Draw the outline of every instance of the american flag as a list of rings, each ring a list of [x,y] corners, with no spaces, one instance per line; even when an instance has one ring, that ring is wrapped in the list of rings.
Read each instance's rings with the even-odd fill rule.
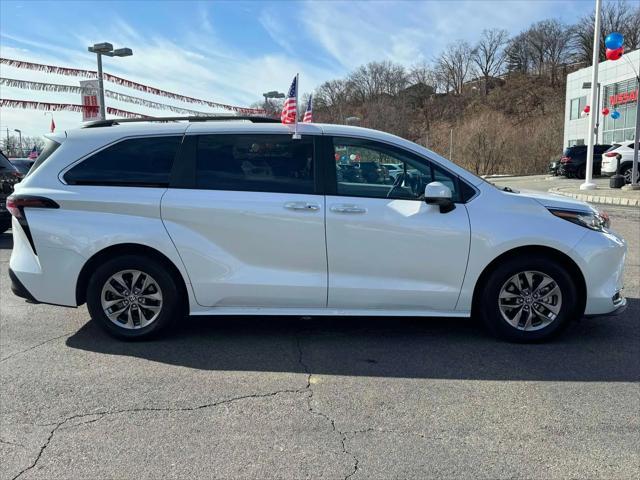
[[[313,121],[312,106],[312,97],[310,94],[306,110],[304,114],[303,121],[303,123],[312,123]]]
[[[286,99],[284,103],[281,115],[281,122],[284,124],[292,124],[296,122],[297,110],[297,75],[293,80],[291,85]]]
[[[38,156],[38,154],[36,146],[34,146],[27,158],[31,160],[35,160]]]

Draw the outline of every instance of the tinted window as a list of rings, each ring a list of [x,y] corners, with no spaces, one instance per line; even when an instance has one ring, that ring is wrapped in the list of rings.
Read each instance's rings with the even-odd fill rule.
[[[135,186],[168,186],[169,176],[182,136],[166,136],[164,137],[152,137],[124,140],[101,151],[88,158],[68,171],[64,177],[68,184]]]
[[[306,136],[298,140],[293,140],[291,135],[205,135],[198,138],[196,183],[197,188],[219,190],[294,193],[314,194],[313,136]]]
[[[461,199],[457,177],[438,166],[409,152],[380,143],[366,140],[337,137],[333,137],[333,151],[336,167],[337,191],[338,195],[378,198],[418,200],[423,198],[426,185],[434,181],[442,182],[451,189],[454,201]],[[399,169],[391,176],[383,164],[397,164]]]

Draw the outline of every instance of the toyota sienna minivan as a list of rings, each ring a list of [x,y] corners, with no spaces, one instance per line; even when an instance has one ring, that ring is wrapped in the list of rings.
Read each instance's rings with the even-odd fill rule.
[[[49,138],[47,147],[6,204],[12,214],[14,243],[9,272],[14,293],[30,301],[73,307],[86,303],[92,319],[118,338],[141,338],[154,335],[188,315],[296,315],[470,317],[481,319],[494,334],[512,341],[539,341],[551,337],[577,317],[617,313],[627,305],[621,290],[626,242],[610,229],[608,217],[584,203],[563,197],[498,188],[431,151],[399,137],[368,129],[340,125],[300,124],[301,139],[293,136],[293,127],[258,117],[156,122],[117,120],[102,121]],[[390,182],[381,176],[362,177],[357,183],[338,173],[337,157],[399,166],[401,170]]]

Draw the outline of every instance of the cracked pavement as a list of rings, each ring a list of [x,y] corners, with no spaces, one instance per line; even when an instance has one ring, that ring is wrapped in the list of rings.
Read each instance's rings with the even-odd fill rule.
[[[614,227],[628,239],[630,248],[625,281],[630,307],[621,317],[585,319],[573,325],[556,341],[539,345],[514,345],[493,340],[473,320],[350,318],[287,319],[266,317],[189,319],[169,337],[149,342],[117,342],[90,323],[85,307],[74,309],[28,304],[10,294],[6,271],[11,245],[10,235],[0,235],[0,409],[0,479],[107,479],[210,478],[233,479],[304,478],[356,479],[375,478],[638,478],[640,474],[640,257],[640,210],[610,209]]]

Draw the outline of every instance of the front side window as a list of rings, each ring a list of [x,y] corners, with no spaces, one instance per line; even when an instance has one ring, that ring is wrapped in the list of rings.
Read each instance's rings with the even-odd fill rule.
[[[104,149],[88,158],[72,168],[63,176],[68,184],[87,185],[134,186],[161,187],[168,186],[170,173],[182,136],[165,136],[163,137],[148,137],[124,140]]]
[[[404,150],[373,141],[351,138],[333,137],[333,150],[336,172],[336,195],[397,199],[419,200],[423,198],[426,185],[434,181],[441,182],[451,189],[454,201],[461,199],[456,176],[436,165],[424,159]],[[398,165],[396,169],[388,169],[385,164]]]
[[[201,189],[287,193],[313,194],[314,190],[313,136],[305,136],[301,139],[294,140],[291,135],[231,134],[199,136],[197,143],[196,186]]]

